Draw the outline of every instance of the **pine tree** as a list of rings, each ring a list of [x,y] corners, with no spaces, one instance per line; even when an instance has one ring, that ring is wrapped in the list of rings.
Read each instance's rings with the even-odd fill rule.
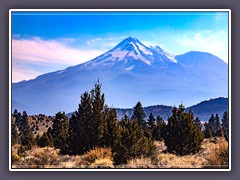
[[[147,124],[151,131],[153,131],[153,130],[156,125],[156,121],[152,113],[150,113],[147,123]]]
[[[50,141],[48,137],[46,132],[44,132],[42,136],[38,139],[37,144],[37,145],[41,147],[50,146]]]
[[[213,138],[214,137],[217,136],[221,136],[221,126],[220,119],[217,113],[215,117],[213,114],[212,114],[208,122],[208,126],[212,133]]]
[[[70,147],[72,154],[81,154],[95,147],[113,147],[114,141],[117,140],[116,136],[118,136],[118,126],[115,109],[106,107],[108,106],[105,103],[104,94],[101,93],[101,85],[98,81],[93,88],[90,93],[86,92],[82,94],[78,110],[79,111],[75,112],[70,120],[70,137],[71,147]]]
[[[146,115],[143,108],[141,103],[139,102],[138,101],[136,105],[133,109],[133,114],[131,119],[135,119],[140,127],[144,129],[146,126],[146,121],[143,119],[147,116]]]
[[[68,153],[69,149],[69,142],[68,144],[69,136],[69,121],[66,116],[64,112],[58,112],[55,116],[54,121],[53,119],[53,124],[52,128],[51,133],[52,136],[54,141],[54,145],[55,147],[60,149],[62,151],[60,152],[64,154]]]
[[[166,130],[164,136],[165,144],[167,147],[168,152],[177,154],[178,155],[185,155],[198,152],[200,149],[201,144],[203,140],[203,135],[200,130],[200,129],[195,127],[193,120],[194,120],[192,112],[188,112],[188,113],[184,112],[185,109],[183,105],[180,105],[179,108],[174,107],[172,111],[172,115],[168,118],[168,123],[166,126]]]
[[[15,117],[16,118],[18,114],[18,112],[16,108],[13,113],[13,117]]]
[[[205,129],[203,133],[204,133],[204,138],[212,138],[213,136],[212,137],[212,132],[208,125],[208,123],[205,123]]]
[[[23,146],[25,150],[30,150],[32,147],[34,143],[33,133],[28,123],[28,116],[26,112],[27,111],[23,111],[23,113],[21,117],[20,115],[22,114],[18,113],[16,121],[17,120],[18,120],[19,128],[19,132],[20,142],[22,146]]]
[[[202,129],[202,125],[200,120],[197,116],[196,119],[194,121],[194,125],[201,130]]]
[[[19,141],[18,133],[16,124],[15,123],[12,118],[11,125],[11,144],[14,145],[12,144],[17,144]]]
[[[140,127],[139,126],[136,120],[129,120],[127,116],[125,115],[120,124],[121,126],[121,137],[119,142],[118,147],[114,153],[114,160],[115,164],[124,164],[129,160],[134,158],[145,157],[149,157],[153,156],[156,147],[155,146],[150,132],[146,131],[145,131]]]
[[[224,136],[228,142],[229,136],[229,118],[228,113],[226,110],[223,114],[222,123],[221,125],[223,130]]]
[[[96,146],[97,132],[97,124],[93,119],[93,114],[91,96],[88,92],[86,92],[81,95],[81,98],[80,103],[78,109],[72,116],[70,120],[70,131],[71,153],[74,154],[81,154],[89,150],[94,148]]]
[[[154,127],[152,135],[154,139],[159,141],[163,140],[165,128],[166,128],[166,124],[162,118],[162,116],[161,118],[158,114],[157,119],[157,125]]]
[[[113,148],[113,152],[115,149],[115,145],[113,144],[117,143],[118,140],[119,142],[120,134],[120,129],[119,124],[117,120],[117,114],[115,109],[113,108],[111,108],[105,107],[104,112],[105,116],[104,118],[106,122],[105,124],[106,124],[105,132],[104,137],[104,141],[103,146],[109,147]]]
[[[216,117],[216,136],[221,137],[222,137],[222,133],[223,135],[222,131],[220,119],[218,115],[217,113],[215,119]]]
[[[105,127],[104,114],[103,110],[104,110],[105,101],[104,94],[101,93],[101,85],[99,81],[100,80],[98,80],[91,92],[92,111],[92,121],[93,121],[96,133],[92,138],[94,142],[94,144],[98,146],[102,146],[103,144],[103,140],[105,131]]]

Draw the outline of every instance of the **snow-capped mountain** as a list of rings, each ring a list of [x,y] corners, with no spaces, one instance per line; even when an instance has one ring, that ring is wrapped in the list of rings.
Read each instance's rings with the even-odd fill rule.
[[[13,109],[17,108],[19,111],[26,110],[30,114],[34,114],[43,113],[51,115],[59,111],[71,112],[77,109],[80,96],[84,91],[90,91],[98,78],[102,84],[102,89],[105,94],[106,100],[108,105],[121,108],[133,107],[137,101],[141,101],[144,106],[161,104],[170,105],[177,105],[182,103],[188,106],[194,104],[203,100],[222,96],[225,97],[228,95],[228,65],[223,61],[212,54],[200,52],[191,52],[181,55],[176,56],[169,53],[157,46],[152,46],[148,47],[135,38],[129,37],[118,44],[112,49],[88,62],[67,68],[62,70],[41,75],[35,79],[27,81],[12,84],[12,105]]]

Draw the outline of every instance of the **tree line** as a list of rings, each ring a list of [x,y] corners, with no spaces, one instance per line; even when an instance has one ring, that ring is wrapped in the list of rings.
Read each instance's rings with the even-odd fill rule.
[[[132,117],[124,116],[121,121],[118,121],[116,111],[113,107],[109,107],[106,103],[104,93],[101,92],[101,85],[98,81],[90,92],[84,92],[81,96],[78,108],[68,120],[64,112],[57,112],[54,118],[52,128],[48,128],[47,132],[44,132],[42,136],[37,135],[35,139],[33,133],[28,124],[27,115],[26,110],[22,114],[15,109],[13,115],[15,122],[12,121],[12,135],[11,140],[13,144],[17,143],[21,144],[20,150],[23,151],[31,149],[33,145],[37,145],[41,147],[48,146],[59,148],[62,154],[77,155],[81,155],[88,151],[97,147],[111,147],[115,165],[127,163],[128,160],[140,157],[154,157],[157,148],[154,144],[154,140],[164,141],[168,152],[180,155],[195,153],[199,151],[204,137],[207,138],[219,136],[228,138],[228,113],[225,111],[221,124],[218,115],[212,115],[208,122],[202,125],[198,118],[194,119],[194,114],[190,111],[185,113],[185,107],[181,105],[172,109],[172,115],[168,118],[167,123],[159,116],[155,118],[151,112],[146,122],[144,119],[146,115],[140,101],[133,107],[133,113]]]

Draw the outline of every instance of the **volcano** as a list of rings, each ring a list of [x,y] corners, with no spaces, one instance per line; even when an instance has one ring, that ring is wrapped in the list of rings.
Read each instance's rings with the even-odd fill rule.
[[[98,79],[102,84],[102,90],[105,94],[107,105],[118,108],[132,108],[139,100],[145,106],[161,104],[173,106],[183,103],[186,107],[207,99],[228,96],[228,64],[219,58],[209,53],[205,52],[192,51],[181,55],[174,55],[164,50],[158,46],[146,46],[137,39],[132,37],[128,37],[122,41],[113,48],[101,55],[87,62],[61,70],[41,75],[34,79],[12,84],[12,109],[18,109],[19,112],[25,110],[30,114],[42,114],[53,115],[59,111],[71,112],[77,109],[80,99],[81,94],[86,91],[90,91]]]

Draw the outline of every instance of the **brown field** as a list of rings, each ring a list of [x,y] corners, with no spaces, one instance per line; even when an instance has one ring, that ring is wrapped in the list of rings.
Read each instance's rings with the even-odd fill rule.
[[[223,139],[219,138],[214,138],[210,139],[204,139],[201,150],[197,154],[191,155],[181,156],[177,156],[166,152],[166,147],[163,142],[155,141],[156,147],[157,145],[157,150],[154,158],[145,158],[143,157],[136,159],[129,160],[125,165],[114,166],[112,155],[110,148],[97,148],[88,152],[83,155],[74,156],[64,155],[59,155],[59,150],[54,148],[48,147],[40,148],[34,146],[32,150],[26,151],[20,155],[16,152],[18,152],[19,145],[14,145],[12,148],[12,168],[228,168],[228,142]]]

